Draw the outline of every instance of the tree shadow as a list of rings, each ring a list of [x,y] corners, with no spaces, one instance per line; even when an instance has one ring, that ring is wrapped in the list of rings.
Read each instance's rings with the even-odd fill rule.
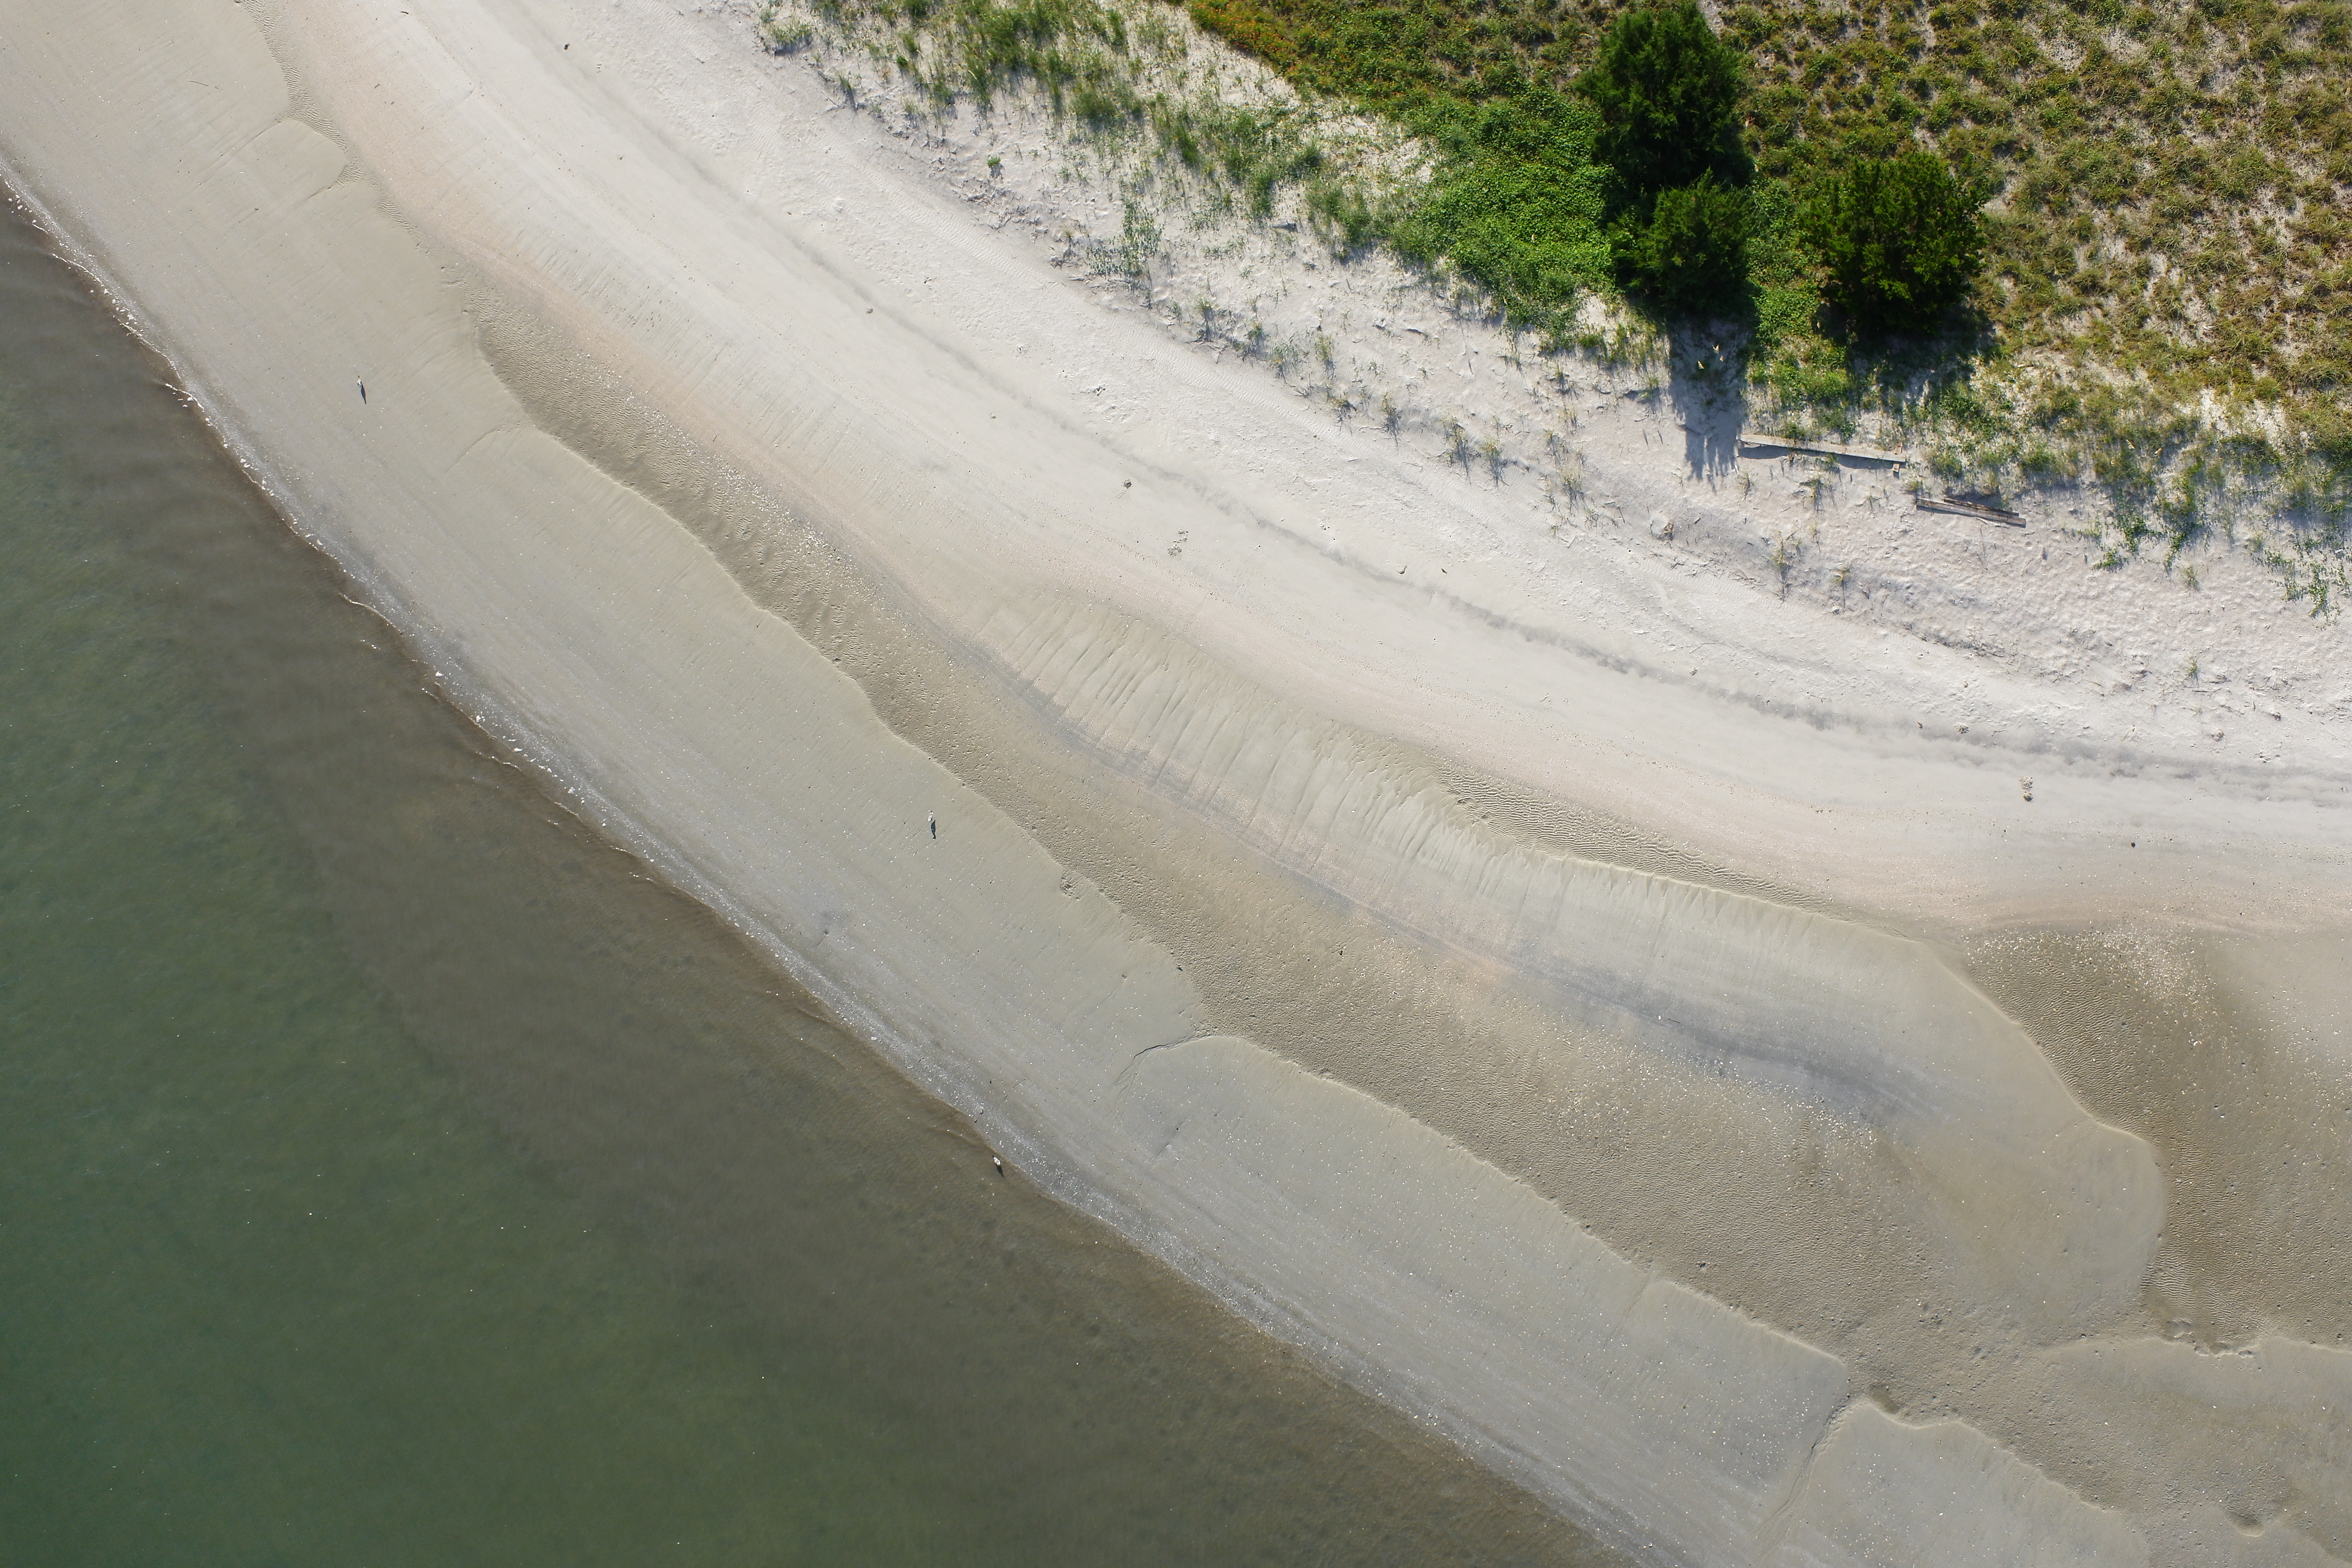
[[[1845,464],[1874,464],[1867,450],[1850,450],[1838,444],[1860,439],[1863,448],[1916,440],[1921,429],[1990,434],[2000,415],[1977,395],[1978,374],[1999,352],[1997,327],[1973,308],[1955,309],[1927,330],[1906,332],[1864,332],[1824,302],[1811,321],[1813,332],[1831,345],[1838,359],[1831,365],[1817,360],[1794,368],[1790,384],[1770,386],[1766,396],[1789,417],[1750,442],[1784,450],[1817,450],[1819,441],[1831,442]],[[1857,426],[1870,416],[1890,420],[1895,429],[1857,437]],[[1902,459],[1891,449],[1884,460],[1891,466]],[[1751,343],[1750,357],[1767,345]]]
[[[1850,353],[1861,356],[1901,356],[1929,353],[1973,352],[1990,347],[1998,332],[1993,320],[1971,301],[1951,306],[1927,326],[1909,329],[1867,327],[1825,299],[1815,317],[1814,325],[1822,335],[1844,346]]]
[[[1634,297],[1633,306],[1667,346],[1665,392],[1684,437],[1684,466],[1692,478],[1709,481],[1737,471],[1742,437],[1776,447],[1784,444],[1748,429],[1755,405],[1749,378],[1760,326],[1758,297],[1751,284],[1703,316],[1674,311]],[[1927,332],[1865,333],[1825,304],[1813,325],[1843,353],[1846,377],[1843,395],[1812,409],[1836,427],[1842,416],[1878,410],[1906,424],[1922,423],[1937,412],[1973,408],[1972,386],[1979,369],[1999,348],[1996,324],[1973,307],[1956,308]]]
[[[1665,395],[1684,437],[1684,463],[1690,476],[1706,481],[1737,470],[1739,441],[1750,412],[1746,368],[1759,318],[1751,287],[1746,287],[1703,315],[1666,309],[1635,295],[1628,301],[1666,346]]]
[[[1998,330],[1992,320],[1972,305],[1955,307],[1927,331],[1868,332],[1831,306],[1824,303],[1815,324],[1823,336],[1842,347],[1857,401],[1867,401],[1890,413],[1906,415],[1973,383],[1978,368],[1998,351]]]
[[[1684,461],[1691,476],[1706,481],[1737,470],[1740,437],[1747,426],[1749,408],[1744,349],[1753,331],[1753,312],[1705,322],[1685,320],[1664,329],[1668,349],[1667,396],[1684,435]]]

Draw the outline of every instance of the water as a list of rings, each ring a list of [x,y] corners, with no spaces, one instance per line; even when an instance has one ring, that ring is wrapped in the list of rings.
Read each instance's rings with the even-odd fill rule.
[[[1333,1384],[1153,1263],[992,1168],[971,1132],[831,1027],[725,929],[562,814],[427,691],[391,636],[265,508],[129,339],[13,218],[0,233],[0,1561],[20,1564],[1570,1563],[1600,1560],[1573,1531],[1392,1413]]]

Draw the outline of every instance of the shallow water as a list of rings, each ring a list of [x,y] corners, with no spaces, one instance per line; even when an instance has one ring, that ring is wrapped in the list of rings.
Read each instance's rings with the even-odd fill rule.
[[[332,571],[273,517],[136,347],[13,218],[0,234],[0,1560],[23,1563],[1559,1563],[1600,1560],[1572,1530],[1385,1408],[1340,1387],[1155,1264],[992,1166],[971,1132],[821,1019],[733,935],[565,816],[433,696],[381,622],[341,599]]]

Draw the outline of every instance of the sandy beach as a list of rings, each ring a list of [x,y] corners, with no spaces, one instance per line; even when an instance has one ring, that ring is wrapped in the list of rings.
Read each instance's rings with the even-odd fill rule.
[[[1315,406],[1263,366],[1216,353],[1070,274],[926,164],[927,148],[757,46],[747,6],[635,0],[0,0],[0,155],[8,181],[148,339],[274,501],[407,637],[453,700],[606,832],[741,927],[862,1038],[972,1121],[1013,1166],[1644,1561],[1676,1563],[2313,1563],[2352,1559],[2352,1116],[2347,1116],[2352,651],[2252,572],[2216,568],[2191,610],[2144,578],[2091,571],[2032,531],[1934,567],[2000,618],[2001,652],[1907,632],[1664,549],[1639,519],[1676,507],[1728,534],[1662,442],[1593,440],[1622,531]],[[1952,519],[1855,512],[1896,557]],[[2208,649],[2196,700],[2149,700],[2179,646]],[[2140,647],[2060,658],[2086,626],[2145,629]]]

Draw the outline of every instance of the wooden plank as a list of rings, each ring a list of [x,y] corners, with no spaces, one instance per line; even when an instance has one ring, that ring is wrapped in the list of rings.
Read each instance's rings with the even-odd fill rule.
[[[1894,452],[1746,435],[1738,438],[1739,454],[1744,457],[1774,455],[1782,453],[1834,458],[1900,467],[1915,460],[1907,452]]]
[[[1988,505],[1946,498],[1932,500],[1923,495],[1915,496],[1915,506],[1921,510],[1972,517],[2020,528],[2028,526],[2027,520],[2018,513]]]

